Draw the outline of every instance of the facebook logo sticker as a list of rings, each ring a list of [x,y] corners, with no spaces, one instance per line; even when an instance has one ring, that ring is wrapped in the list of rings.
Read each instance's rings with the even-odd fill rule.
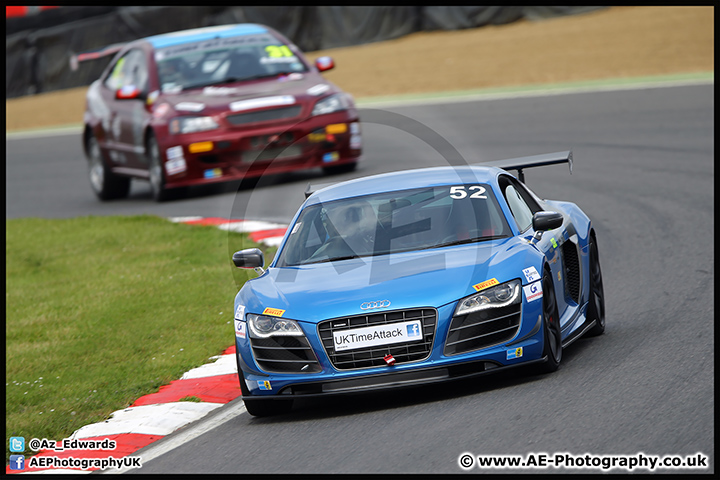
[[[10,465],[9,465],[11,470],[23,470],[24,468],[25,459],[24,455],[11,455],[10,458]]]
[[[415,324],[407,325],[407,334],[409,338],[421,337],[420,336],[420,331],[419,327],[417,323],[413,323]]]
[[[11,452],[24,452],[25,450],[25,441],[24,437],[13,437],[15,436],[11,437],[10,438],[9,448]]]

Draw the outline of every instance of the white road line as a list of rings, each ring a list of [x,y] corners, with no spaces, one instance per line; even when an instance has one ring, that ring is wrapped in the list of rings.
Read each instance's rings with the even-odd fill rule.
[[[199,420],[150,445],[133,453],[132,456],[137,456],[141,457],[141,462],[145,463],[158,457],[184,444],[189,442],[221,425],[235,417],[246,412],[245,404],[240,396],[237,399],[216,410],[205,419]],[[134,470],[134,468],[123,468],[121,469],[109,469],[101,471],[100,473],[124,473]]]

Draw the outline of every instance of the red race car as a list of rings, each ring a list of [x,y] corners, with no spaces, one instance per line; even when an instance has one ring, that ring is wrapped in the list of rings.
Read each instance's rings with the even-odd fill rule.
[[[256,24],[236,24],[194,29],[153,36],[72,57],[71,63],[76,69],[78,62],[116,54],[100,78],[89,87],[84,118],[83,147],[89,163],[89,176],[92,189],[102,201],[128,196],[131,178],[149,180],[154,200],[162,201],[177,188],[320,167],[327,173],[349,172],[355,168],[361,156],[361,136],[358,114],[351,96],[323,78],[319,73],[335,67],[331,57],[319,57],[313,66],[293,43],[272,28]]]

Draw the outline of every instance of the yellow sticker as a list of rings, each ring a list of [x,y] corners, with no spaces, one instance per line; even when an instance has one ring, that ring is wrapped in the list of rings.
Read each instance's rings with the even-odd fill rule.
[[[492,278],[492,279],[486,281],[472,286],[478,292],[485,289],[499,284],[499,283],[496,278]]]
[[[343,123],[339,124],[330,124],[326,126],[326,133],[331,134],[337,134],[346,133],[347,131],[347,124]]]
[[[190,144],[188,148],[190,153],[198,153],[210,151],[213,149],[213,141],[205,141],[203,142],[194,143]]]
[[[311,142],[321,142],[326,140],[326,134],[324,133],[312,133],[308,134],[308,140]]]
[[[275,308],[267,307],[263,312],[264,315],[269,315],[278,317],[282,317],[285,312],[285,310]]]

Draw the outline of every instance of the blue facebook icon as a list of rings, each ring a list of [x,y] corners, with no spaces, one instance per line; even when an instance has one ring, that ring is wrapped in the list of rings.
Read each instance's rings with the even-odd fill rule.
[[[24,469],[24,465],[25,459],[24,455],[11,455],[10,458],[10,465],[9,465],[11,470],[22,470]]]
[[[407,333],[409,338],[419,337],[420,335],[420,330],[417,324],[413,324],[411,325],[407,325]]]

